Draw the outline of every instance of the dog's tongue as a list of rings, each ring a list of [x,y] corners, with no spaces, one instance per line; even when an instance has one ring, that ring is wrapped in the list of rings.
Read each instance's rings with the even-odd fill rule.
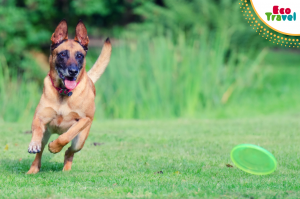
[[[67,89],[71,90],[75,88],[77,84],[76,81],[71,81],[66,79],[64,82]]]

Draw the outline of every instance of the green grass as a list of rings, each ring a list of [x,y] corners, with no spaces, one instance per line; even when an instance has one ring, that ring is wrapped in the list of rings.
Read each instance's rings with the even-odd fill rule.
[[[187,119],[161,121],[121,120],[94,122],[91,132],[83,150],[75,155],[72,171],[62,173],[64,152],[54,155],[46,150],[43,158],[41,172],[36,175],[25,175],[35,156],[27,153],[27,147],[30,141],[31,135],[22,133],[30,128],[30,123],[0,123],[0,144],[1,148],[0,169],[0,198],[126,198],[144,198],[148,197],[167,198],[190,198],[194,197],[219,198],[297,198],[300,194],[300,188],[299,184],[300,170],[299,130],[300,126],[298,115],[249,119],[211,120],[185,120]],[[225,164],[232,164],[229,154],[234,146],[242,143],[250,143],[262,146],[274,154],[278,161],[278,168],[273,174],[265,176],[257,176],[245,173],[235,167],[229,168]],[[98,146],[92,145],[93,141],[105,144]],[[9,146],[8,150],[4,150],[6,144]],[[160,170],[164,174],[156,174]],[[54,136],[49,140],[54,140]]]

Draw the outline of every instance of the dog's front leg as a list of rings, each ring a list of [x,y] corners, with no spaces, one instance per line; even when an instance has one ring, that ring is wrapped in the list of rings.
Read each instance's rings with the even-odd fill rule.
[[[42,153],[44,148],[47,143],[50,136],[50,132],[45,132],[45,125],[52,119],[55,114],[55,112],[51,109],[44,109],[44,111],[39,114],[36,114],[33,120],[32,127],[32,138],[28,148],[28,152],[33,154],[37,153],[35,159],[32,164],[29,171],[28,170],[27,174],[33,174],[38,173],[41,167],[41,163]]]
[[[73,125],[71,127],[67,132],[61,135],[55,140],[50,143],[49,143],[48,147],[50,152],[53,153],[57,153],[61,151],[63,147],[69,143],[71,141],[84,129],[91,124],[92,120],[90,118],[86,117],[81,119],[76,123]]]

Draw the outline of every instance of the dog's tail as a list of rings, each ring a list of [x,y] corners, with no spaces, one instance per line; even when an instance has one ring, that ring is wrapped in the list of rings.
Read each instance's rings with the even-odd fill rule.
[[[109,64],[111,53],[112,48],[111,45],[109,38],[107,38],[105,42],[100,55],[95,63],[91,69],[87,73],[90,78],[93,82],[94,83],[98,80],[105,70],[108,64]]]

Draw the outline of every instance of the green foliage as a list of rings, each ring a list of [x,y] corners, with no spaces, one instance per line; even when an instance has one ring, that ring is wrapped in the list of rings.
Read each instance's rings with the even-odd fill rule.
[[[12,71],[16,71],[20,74],[26,71],[29,77],[33,70],[38,70],[38,64],[28,54],[29,51],[38,49],[48,54],[51,35],[59,21],[64,18],[68,20],[70,28],[69,29],[70,34],[74,34],[74,27],[79,19],[83,19],[89,31],[90,37],[101,37],[104,33],[106,37],[110,33],[122,37],[125,31],[119,28],[131,22],[139,22],[143,21],[143,23],[131,23],[125,30],[126,33],[134,38],[138,35],[143,34],[154,36],[171,35],[176,40],[180,34],[195,38],[207,31],[217,31],[230,30],[226,33],[232,36],[231,42],[241,45],[248,46],[250,40],[252,46],[258,46],[257,40],[252,36],[254,32],[249,32],[249,28],[239,12],[239,8],[236,2],[232,0],[222,0],[218,1],[198,0],[189,1],[177,0],[173,1],[167,0],[163,1],[159,4],[153,1],[133,0],[135,1],[109,0],[100,1],[96,0],[89,0],[85,1],[79,0],[68,1],[48,0],[12,0],[10,1],[0,0],[0,16],[2,20],[0,26],[0,53],[5,57],[8,64]],[[22,67],[23,60],[29,65]],[[37,78],[32,75],[31,78]]]
[[[0,121],[4,119],[6,121],[28,121],[29,118],[32,118],[34,112],[37,104],[41,95],[39,90],[40,85],[35,82],[31,81],[26,81],[26,78],[18,77],[16,73],[10,72],[9,68],[6,62],[5,57],[0,55],[0,114]]]
[[[237,95],[246,89],[255,89],[264,78],[265,72],[260,66],[261,59],[264,57],[265,51],[262,51],[258,57],[255,51],[241,51],[244,49],[236,49],[230,46],[229,39],[223,31],[212,35],[208,32],[199,38],[192,40],[181,35],[174,44],[173,39],[165,37],[157,37],[150,39],[141,38],[135,41],[131,41],[121,42],[118,46],[114,47],[110,64],[99,83],[96,84],[97,94],[96,102],[97,106],[96,118],[150,118],[181,117],[185,116],[190,117],[198,117],[205,111],[209,111],[214,110],[222,106],[231,100],[231,95],[233,91]],[[27,98],[36,102],[40,96],[29,94],[33,91],[29,84],[22,84],[19,88],[12,91],[21,92],[28,92]],[[13,104],[11,105],[21,112],[14,114],[14,119],[8,117],[3,113],[4,119],[9,121],[22,120],[22,116],[24,111],[24,105],[20,104]],[[87,67],[89,68],[94,62],[100,51],[91,50],[87,57]],[[11,114],[9,109],[3,108],[6,114]],[[232,50],[228,53],[229,48]]]
[[[79,15],[85,15],[90,16],[94,14],[99,14],[103,16],[107,16],[108,15],[112,12],[113,8],[109,6],[110,3],[114,3],[118,2],[117,0],[111,1],[104,1],[86,0],[78,0],[76,1],[72,1],[71,6],[75,11],[76,14]],[[117,9],[120,9],[121,12],[123,9],[122,7],[117,5]]]
[[[50,38],[55,28],[59,21],[66,18],[70,25],[69,32],[74,35],[75,26],[79,19],[83,19],[88,28],[90,36],[96,34],[98,38],[102,29],[99,28],[108,28],[114,25],[125,23],[122,16],[134,5],[118,0],[111,1],[111,0],[102,1],[94,0],[84,1],[78,0],[70,1],[48,0],[12,0],[8,1],[4,0],[0,0],[0,16],[1,20],[0,29],[0,55],[4,56],[9,67],[12,73],[22,74],[26,73],[29,78],[33,78],[41,83],[42,78],[36,76],[31,72],[39,69],[38,64],[28,53],[34,50],[41,50],[48,54],[49,52]],[[26,66],[22,64],[26,62]]]
[[[184,0],[165,0],[163,6],[158,5],[151,1],[146,1],[142,4],[134,9],[134,14],[141,16],[144,20],[142,24],[138,23],[133,23],[128,26],[130,31],[142,32],[149,35],[165,35],[172,36],[176,39],[180,34],[184,34],[188,37],[197,38],[208,31],[213,34],[216,32],[224,32],[223,34],[230,37],[230,42],[237,46],[243,46],[246,48],[250,46],[255,46],[256,48],[268,45],[265,41],[258,37],[256,33],[250,29],[244,18],[242,16],[238,3],[234,0],[190,0],[192,1]]]
[[[203,112],[207,116],[210,112],[218,110],[232,110],[236,103],[247,100],[250,93],[257,97],[257,91],[267,84],[266,80],[267,70],[261,63],[266,51],[261,47],[265,44],[248,26],[241,14],[237,2],[232,0],[205,0],[123,1],[119,0],[107,1],[90,0],[86,1],[78,0],[68,1],[50,0],[17,0],[7,1],[1,0],[0,17],[3,21],[0,25],[0,99],[0,118],[9,121],[21,121],[32,116],[40,95],[47,70],[41,68],[35,52],[40,51],[48,56],[51,35],[60,19],[66,18],[69,23],[69,33],[71,38],[78,19],[82,18],[88,29],[90,38],[97,38],[111,34],[119,39],[113,39],[113,52],[110,64],[102,79],[96,84],[98,94],[96,101],[97,107],[96,118],[140,118],[199,117]],[[91,67],[99,54],[99,50],[90,48],[87,58],[87,67]],[[223,112],[220,117],[225,117],[233,113]],[[20,99],[24,100],[18,103]]]
[[[249,31],[248,26],[239,12],[238,4],[232,0],[216,0],[212,1],[206,0],[195,0],[191,1],[183,0],[164,0],[160,5],[152,1],[135,0],[133,1],[111,0],[97,1],[99,0],[89,0],[85,1],[81,0],[66,1],[52,0],[12,0],[10,1],[0,0],[0,16],[1,20],[0,29],[0,52],[5,58],[12,72],[15,71],[19,74],[27,73],[31,78],[38,79],[41,83],[41,79],[29,74],[38,69],[38,64],[32,57],[28,56],[28,52],[38,49],[47,54],[49,53],[50,38],[56,26],[61,19],[66,18],[70,26],[69,31],[71,35],[74,34],[74,27],[79,19],[83,19],[89,31],[90,37],[105,37],[110,34],[117,35],[122,38],[124,34],[130,35],[134,38],[138,35],[143,34],[153,36],[158,36],[165,35],[172,36],[175,42],[179,35],[184,34],[188,37],[196,38],[207,31],[211,32],[229,30],[225,32],[231,36],[230,42],[248,47],[251,40],[251,46],[259,46],[261,39],[254,39],[259,37],[253,37],[254,32]],[[129,23],[131,23],[124,31],[121,27]],[[29,65],[22,67],[23,60]]]
[[[182,35],[173,43],[172,39],[164,37],[159,37],[151,39],[141,39],[134,42],[130,42],[122,43],[114,49],[110,64],[99,83],[96,84],[98,93],[101,97],[99,105],[103,109],[97,113],[104,113],[104,117],[115,118],[147,118],[170,117],[197,117],[205,111],[213,110],[222,105],[222,97],[225,104],[229,100],[231,93],[224,97],[228,89],[233,89],[237,93],[244,89],[251,88],[255,88],[260,79],[264,78],[264,70],[258,67],[265,53],[263,50],[255,60],[251,59],[256,53],[250,51],[246,52],[239,49],[232,48],[231,54],[226,53],[230,45],[226,32],[219,32],[214,35],[202,34],[200,38],[194,40],[188,39]],[[93,63],[92,60],[87,63]]]

